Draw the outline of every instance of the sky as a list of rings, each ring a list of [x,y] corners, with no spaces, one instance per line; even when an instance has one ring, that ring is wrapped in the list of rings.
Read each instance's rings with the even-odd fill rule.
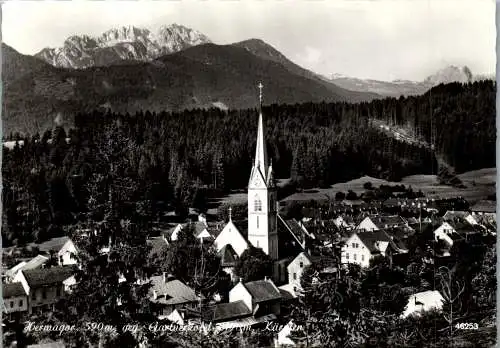
[[[217,44],[227,44],[252,38],[260,38],[273,46],[294,62],[315,72],[328,76],[337,73],[355,77],[384,80],[405,79],[419,81],[447,65],[467,65],[474,74],[494,74],[496,61],[495,0],[172,0],[100,1],[74,0],[70,1],[8,1],[2,4],[2,37],[4,42],[24,54],[34,54],[45,47],[60,47],[68,36],[83,34],[97,36],[108,29],[130,25],[156,30],[162,25],[177,23],[201,31]]]

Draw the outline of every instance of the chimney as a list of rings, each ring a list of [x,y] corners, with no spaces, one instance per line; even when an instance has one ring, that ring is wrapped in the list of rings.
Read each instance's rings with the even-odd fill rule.
[[[157,291],[153,289],[153,298],[156,300],[158,296],[157,292],[155,292]]]
[[[163,272],[163,282],[166,283],[168,278],[167,273],[165,272]]]
[[[269,280],[267,276],[265,276],[264,279],[266,281],[268,281]]]

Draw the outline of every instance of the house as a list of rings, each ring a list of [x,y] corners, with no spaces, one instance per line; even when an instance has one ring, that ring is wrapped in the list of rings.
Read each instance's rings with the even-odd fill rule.
[[[478,224],[471,225],[463,220],[459,222],[446,221],[441,224],[434,232],[434,237],[437,242],[440,239],[446,242],[450,248],[457,240],[467,239],[469,235],[479,233]]]
[[[398,227],[405,227],[409,228],[407,221],[398,215],[387,216],[379,215],[372,215],[366,217],[360,222],[356,228],[356,230],[374,231],[378,230],[391,228]]]
[[[252,319],[252,310],[247,306],[243,300],[239,300],[234,302],[224,303],[219,303],[209,307],[205,308],[203,315],[204,320],[211,323],[216,324],[227,322],[233,322],[244,319]]]
[[[41,255],[37,255],[37,256],[30,260],[28,262],[24,261],[18,264],[10,269],[6,271],[6,275],[7,279],[9,282],[13,280],[20,271],[32,269],[41,268],[46,264],[49,259],[48,257]]]
[[[281,295],[279,289],[276,287],[271,279],[266,278],[261,280],[244,283],[240,281],[229,293],[229,302],[243,301],[247,308],[251,310],[254,317],[258,317],[271,314],[278,316],[280,313],[280,307]]]
[[[288,275],[288,283],[294,285],[299,291],[301,288],[301,283],[300,283],[302,275],[307,267],[312,264],[311,256],[304,252],[302,252],[294,259],[293,259],[287,267]]]
[[[21,282],[25,291],[29,296],[28,312],[31,313],[40,311],[51,308],[57,301],[65,296],[65,291],[64,281],[72,277],[74,272],[74,267],[70,266],[56,266],[51,268],[46,268],[25,270],[18,273],[14,280],[16,282]]]
[[[468,212],[464,211],[447,211],[443,216],[443,220],[447,222],[461,221],[465,221],[470,224],[473,225],[479,224],[478,223],[476,219],[473,215]]]
[[[337,228],[347,229],[351,229],[355,227],[354,221],[353,221],[352,217],[345,216],[339,216],[333,220],[333,222]]]
[[[371,232],[354,232],[342,248],[341,257],[341,261],[343,264],[352,263],[358,264],[362,267],[369,267],[371,259],[377,256],[391,256],[393,252],[397,250],[398,248],[385,230],[376,230]]]
[[[179,280],[170,275],[163,273],[163,275],[150,277],[150,281],[152,285],[150,291],[150,297],[151,301],[159,305],[160,309],[158,315],[160,319],[167,317],[176,309],[191,308],[196,308],[202,299],[203,301],[203,296],[198,296],[193,289],[189,287]]]
[[[14,282],[16,283],[2,284],[2,292],[4,308],[4,313],[9,317],[13,316],[15,312],[16,313],[28,313],[28,296],[23,286],[20,282]]]
[[[470,208],[471,211],[473,216],[478,215],[489,215],[493,217],[496,217],[496,208],[497,206],[496,201],[486,200],[482,200],[480,201],[479,201]]]
[[[77,253],[77,249],[75,245],[71,239],[68,239],[59,250],[57,253],[58,260],[58,264],[61,266],[66,265],[73,265],[77,263],[75,256]]]
[[[269,278],[263,280],[244,283],[240,281],[229,293],[229,303],[220,303],[209,306],[203,311],[203,319],[208,322],[216,324],[216,328],[225,329],[246,327],[270,321],[276,319],[280,312],[280,307],[281,295],[279,290]]]
[[[70,239],[66,236],[62,236],[64,237],[58,237],[49,239],[49,240],[42,243],[38,244],[31,243],[30,245],[36,247],[40,250],[40,252],[44,253],[48,255],[54,254],[58,254]]]
[[[403,318],[414,315],[417,316],[421,314],[422,312],[432,310],[441,310],[443,306],[444,299],[440,292],[435,290],[426,291],[417,293],[410,296],[407,304],[404,311],[401,316]]]

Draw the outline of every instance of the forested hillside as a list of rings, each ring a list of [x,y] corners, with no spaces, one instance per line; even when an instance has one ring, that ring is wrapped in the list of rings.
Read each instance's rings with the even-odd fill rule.
[[[76,115],[74,128],[67,132],[61,127],[24,140],[24,146],[4,151],[3,166],[4,241],[9,242],[46,238],[62,232],[61,227],[79,220],[90,197],[98,202],[111,193],[107,177],[112,170],[120,177],[129,197],[133,197],[131,204],[140,206],[150,220],[156,219],[160,213],[171,208],[182,210],[191,205],[203,206],[203,196],[207,189],[224,191],[246,188],[254,154],[258,115],[255,109],[224,112],[218,109],[196,109],[179,113],[153,113],[146,111],[131,115],[95,112]],[[424,96],[377,101],[359,104],[337,103],[310,103],[291,105],[273,105],[263,108],[269,155],[278,178],[292,178],[298,187],[304,188],[327,185],[365,175],[395,180],[410,174],[429,173],[436,164],[431,150],[388,138],[369,123],[370,118],[394,117],[401,123],[411,122],[430,138],[430,116],[436,128],[437,151],[461,171],[495,166],[495,90],[492,81],[464,85],[456,84],[438,86]],[[81,190],[82,184],[90,181],[97,182],[94,194]]]

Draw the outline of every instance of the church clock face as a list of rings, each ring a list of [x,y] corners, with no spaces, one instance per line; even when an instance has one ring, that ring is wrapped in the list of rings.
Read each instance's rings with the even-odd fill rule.
[[[260,176],[255,176],[254,180],[253,182],[254,186],[259,186],[261,185],[261,181],[259,177]]]

